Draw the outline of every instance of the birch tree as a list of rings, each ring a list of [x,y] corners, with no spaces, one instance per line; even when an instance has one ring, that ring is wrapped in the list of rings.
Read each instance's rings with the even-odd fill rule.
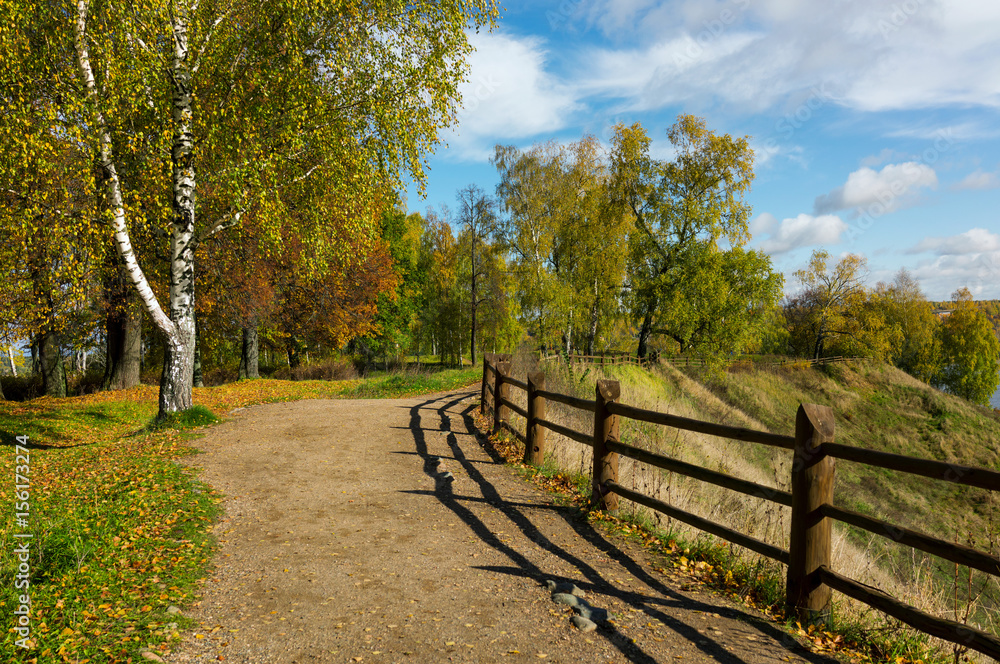
[[[347,213],[336,217],[351,226],[370,223],[366,209],[379,205],[407,171],[422,183],[424,155],[436,144],[439,130],[454,122],[468,44],[466,29],[492,26],[500,11],[493,0],[398,2],[291,0],[201,2],[197,0],[149,0],[119,4],[76,0],[68,7],[43,0],[3,0],[5,23],[0,29],[3,105],[84,147],[91,157],[81,165],[101,192],[103,221],[129,279],[166,347],[159,402],[160,415],[191,407],[195,340],[195,258],[198,245],[240,224],[253,209],[274,221],[262,231],[277,236],[282,230],[277,192],[290,183],[320,179],[325,187],[340,191]],[[154,218],[167,247],[168,275],[158,288],[133,234],[138,217]],[[144,161],[159,178],[141,192],[130,184],[127,160]],[[44,96],[23,94],[39,76],[52,83]],[[216,204],[203,211],[200,199],[214,198]],[[309,228],[300,235],[322,242]]]
[[[537,145],[523,152],[514,146],[496,146],[492,161],[501,177],[497,187],[497,196],[504,212],[497,229],[498,249],[509,256],[508,264],[519,299],[519,307],[527,325],[538,343],[547,346],[560,325],[567,296],[565,285],[556,278],[557,264],[554,259],[562,217],[561,204],[565,198],[557,190],[566,183],[562,176],[562,156],[557,145],[551,142]]]

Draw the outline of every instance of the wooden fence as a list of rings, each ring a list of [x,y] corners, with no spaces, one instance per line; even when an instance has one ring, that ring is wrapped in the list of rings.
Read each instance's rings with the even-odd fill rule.
[[[644,359],[624,351],[607,351],[596,355],[588,355],[573,353],[542,356],[539,361],[546,361],[556,359],[564,359],[572,363],[586,363],[604,366],[626,364],[641,366],[660,363],[686,367],[709,367],[709,361],[704,358],[696,356],[665,356],[654,353]],[[796,358],[788,358],[776,361],[758,361],[747,358],[725,360],[721,363],[728,366],[736,366],[740,365],[773,367],[800,364],[815,366],[855,361],[862,358],[838,356],[814,359]]]
[[[511,376],[510,355],[486,354],[483,369],[481,413],[492,413],[494,433],[506,428],[525,444],[524,462],[539,465],[545,457],[547,429],[593,449],[592,498],[597,509],[616,510],[619,496],[667,515],[682,522],[787,565],[786,602],[789,614],[806,623],[826,622],[834,589],[887,614],[921,631],[1000,660],[1000,640],[994,634],[954,621],[935,617],[832,570],[832,522],[836,520],[973,569],[1000,577],[1000,558],[833,505],[835,458],[993,491],[1000,491],[1000,472],[836,444],[833,409],[826,406],[802,404],[797,411],[794,437],[711,423],[628,406],[620,402],[619,382],[599,379],[594,401],[547,391],[544,372],[529,373],[525,382]],[[618,455],[791,508],[789,547],[787,551],[618,484]],[[621,443],[618,434],[621,417],[722,437],[788,449],[792,455],[791,492],[782,491]],[[549,400],[595,414],[593,432],[578,432],[547,419],[546,405]],[[527,392],[527,409],[522,409],[509,398],[510,387]],[[526,419],[526,430],[523,435],[507,422],[511,411]]]

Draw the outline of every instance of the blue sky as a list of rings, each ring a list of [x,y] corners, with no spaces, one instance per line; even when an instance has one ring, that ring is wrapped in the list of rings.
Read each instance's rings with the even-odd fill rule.
[[[993,0],[831,0],[822,3],[799,0],[575,0],[507,3],[497,31],[470,36],[475,46],[460,122],[430,159],[426,200],[411,185],[406,196],[411,212],[445,204],[453,208],[458,188],[474,182],[492,194],[498,177],[488,160],[497,142],[525,148],[548,139],[571,142],[590,132],[607,142],[615,122],[641,122],[653,139],[653,156],[669,157],[665,131],[682,112],[702,116],[715,132],[750,136],[756,155],[756,178],[749,198],[754,210],[751,246],[767,251],[786,278],[786,291],[798,289],[791,273],[805,264],[813,249],[824,248],[834,256],[855,252],[868,257],[871,283],[890,279],[903,266],[917,277],[930,300],[947,299],[954,290],[965,285],[980,299],[1000,299],[1000,2]]]

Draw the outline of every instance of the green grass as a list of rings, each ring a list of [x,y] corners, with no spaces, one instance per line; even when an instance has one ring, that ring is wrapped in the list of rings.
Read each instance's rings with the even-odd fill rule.
[[[155,418],[145,427],[145,431],[152,432],[168,429],[184,430],[211,425],[221,421],[207,407],[196,405],[184,411],[169,413],[162,417]]]
[[[196,599],[200,581],[210,572],[214,544],[208,530],[218,514],[221,497],[199,482],[195,473],[176,461],[194,451],[190,443],[223,414],[252,404],[313,398],[391,398],[450,390],[475,383],[482,368],[380,374],[367,379],[336,382],[257,380],[195,390],[195,408],[156,421],[157,389],[150,386],[65,399],[39,399],[27,402],[0,402],[0,478],[10,486],[15,482],[17,436],[29,436],[30,459],[30,479],[28,520],[23,528],[16,523],[13,491],[0,494],[0,544],[5,554],[0,557],[0,662],[139,662],[142,650],[163,651],[187,624],[186,619],[166,612],[170,606],[183,607]],[[32,651],[17,647],[14,614],[22,590],[15,588],[18,561],[11,553],[23,540],[29,543]]]

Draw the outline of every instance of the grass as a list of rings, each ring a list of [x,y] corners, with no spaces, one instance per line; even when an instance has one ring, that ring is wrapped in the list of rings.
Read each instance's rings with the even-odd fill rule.
[[[156,421],[157,389],[150,386],[64,399],[43,398],[25,402],[0,402],[0,476],[11,486],[18,470],[30,480],[27,525],[17,525],[13,491],[0,494],[0,525],[0,612],[3,628],[0,644],[0,662],[140,662],[142,651],[164,652],[186,626],[186,618],[166,612],[172,606],[182,607],[196,600],[200,581],[209,573],[214,545],[209,528],[217,517],[221,497],[199,482],[194,472],[177,461],[195,451],[191,443],[224,413],[253,404],[313,398],[389,398],[449,390],[474,383],[482,369],[394,373],[341,382],[256,380],[194,390],[196,408]],[[15,588],[18,560],[10,553],[25,540],[29,546],[32,651],[18,648],[14,612],[24,591]],[[29,436],[30,465],[27,474],[16,456],[19,436]]]

